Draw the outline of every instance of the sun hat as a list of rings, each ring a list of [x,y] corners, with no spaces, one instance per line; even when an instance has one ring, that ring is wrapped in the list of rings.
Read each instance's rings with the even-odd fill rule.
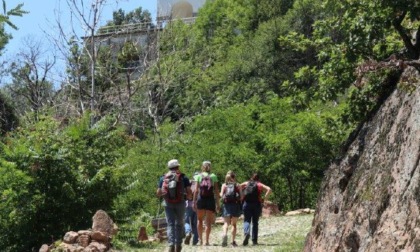
[[[168,169],[172,169],[180,166],[179,161],[177,159],[173,159],[169,161],[168,164]]]

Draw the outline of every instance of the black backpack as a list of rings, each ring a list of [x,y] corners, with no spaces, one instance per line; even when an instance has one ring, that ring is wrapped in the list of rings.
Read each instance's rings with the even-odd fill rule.
[[[236,183],[230,183],[226,184],[226,189],[224,195],[224,202],[227,203],[237,203],[238,201],[239,195]]]
[[[258,202],[259,200],[258,182],[256,181],[249,181],[244,190],[244,200],[247,202]]]

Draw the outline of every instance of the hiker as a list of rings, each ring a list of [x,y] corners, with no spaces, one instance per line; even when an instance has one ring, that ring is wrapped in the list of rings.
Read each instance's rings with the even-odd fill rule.
[[[209,239],[212,225],[215,220],[215,213],[220,211],[220,198],[218,186],[218,179],[215,174],[210,172],[211,168],[211,161],[204,161],[202,164],[202,172],[194,178],[197,182],[197,189],[194,194],[193,202],[193,206],[197,213],[198,224],[197,225],[198,232],[200,245],[203,245],[203,222],[205,218],[205,245],[209,245]]]
[[[254,173],[251,177],[249,181],[241,183],[242,190],[244,195],[243,205],[244,223],[243,222],[244,236],[243,244],[244,246],[248,245],[249,240],[250,236],[251,222],[252,224],[252,239],[253,245],[258,245],[258,226],[259,218],[262,213],[262,207],[264,200],[268,197],[271,192],[271,188],[265,185],[259,181],[259,177],[257,173]],[[262,193],[266,192],[264,198],[262,198]]]
[[[184,219],[186,207],[185,204],[185,194],[187,198],[191,198],[192,194],[188,177],[180,171],[180,165],[179,160],[173,159],[168,162],[168,167],[169,171],[159,180],[159,185],[156,193],[158,197],[164,196],[165,202],[165,210],[167,225],[167,232],[169,252],[177,252],[182,250],[182,240],[184,237]]]
[[[236,183],[235,175],[232,171],[228,171],[225,178],[225,182],[226,183],[222,184],[220,195],[222,199],[223,203],[223,221],[224,219],[222,242],[222,246],[227,246],[227,242],[228,238],[227,236],[229,225],[232,225],[232,240],[231,245],[234,247],[238,246],[235,240],[237,229],[237,221],[241,213],[241,201],[243,198],[242,191],[240,185]]]
[[[191,198],[187,199],[186,203],[185,224],[185,231],[186,235],[185,237],[184,244],[189,245],[190,243],[191,238],[193,238],[192,243],[192,245],[196,245],[198,242],[199,236],[198,238],[197,223],[197,215],[194,209],[193,208],[193,197],[191,194]],[[191,186],[191,190],[194,195],[197,185],[196,181],[194,180],[194,176],[198,175],[199,173],[200,172],[195,172],[191,181],[190,179]]]

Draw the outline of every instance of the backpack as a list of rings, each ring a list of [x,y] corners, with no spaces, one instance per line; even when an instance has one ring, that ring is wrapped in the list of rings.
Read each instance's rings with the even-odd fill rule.
[[[258,202],[259,200],[258,182],[256,181],[249,181],[244,190],[243,189],[244,195],[244,200],[247,202]]]
[[[203,174],[201,175],[200,190],[200,197],[203,198],[209,198],[214,197],[213,189],[213,185],[209,174],[205,175]]]
[[[162,190],[165,196],[164,197],[167,203],[178,203],[184,201],[184,189],[183,174],[178,171],[169,171],[164,177],[163,181]]]
[[[236,183],[230,183],[226,184],[226,189],[224,195],[224,202],[227,203],[236,203],[238,202],[238,198],[239,194],[238,192]]]

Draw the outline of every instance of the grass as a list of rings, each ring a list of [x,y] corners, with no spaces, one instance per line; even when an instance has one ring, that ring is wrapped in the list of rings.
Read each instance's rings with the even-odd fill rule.
[[[183,245],[182,251],[229,251],[233,248],[235,251],[286,252],[299,252],[303,250],[305,240],[306,236],[310,229],[313,217],[312,215],[289,216],[278,216],[260,219],[259,228],[259,246],[254,246],[250,245],[246,246],[242,246],[243,235],[242,232],[243,223],[241,220],[238,224],[238,232],[236,240],[239,246],[234,248],[229,246],[225,247],[221,247],[222,225],[215,225],[214,224],[210,240],[211,246],[193,246]],[[119,247],[117,251],[122,252],[158,251],[165,251],[166,247],[166,242],[151,244],[143,244],[134,242],[131,246],[120,244],[123,247],[117,246]]]

